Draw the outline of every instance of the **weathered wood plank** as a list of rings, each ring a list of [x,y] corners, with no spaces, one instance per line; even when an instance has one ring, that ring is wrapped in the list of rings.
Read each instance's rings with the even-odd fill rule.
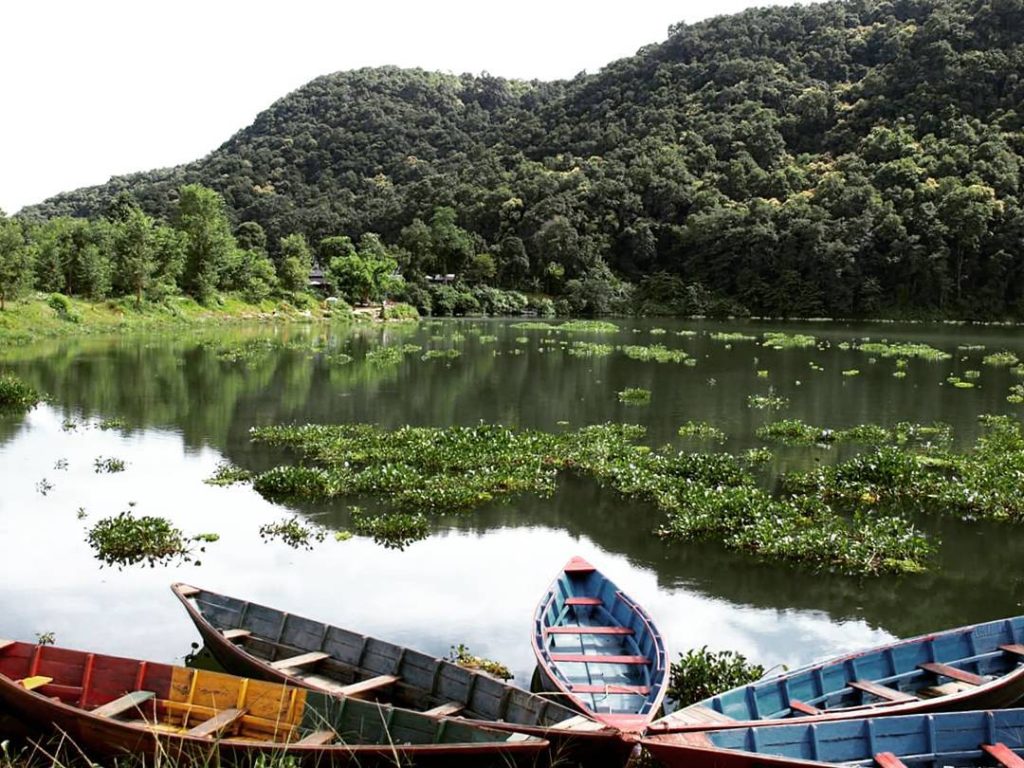
[[[823,710],[796,699],[790,699],[789,704],[790,709],[797,712],[808,715],[815,715],[822,714]]]
[[[201,593],[202,590],[196,587],[190,585],[182,584],[178,584],[178,591],[182,596],[187,597],[191,597]]]
[[[27,690],[33,690],[53,682],[53,678],[51,677],[35,675],[37,676],[30,676],[17,681],[21,686]]]
[[[869,693],[879,698],[894,702],[918,701],[917,697],[902,692],[867,680],[853,680],[848,683],[850,687]]]
[[[225,639],[233,641],[251,636],[251,631],[239,628],[233,628],[231,629],[226,629],[221,631],[221,633]]]
[[[560,626],[545,628],[545,633],[550,634],[583,634],[606,635],[634,635],[634,630],[626,627],[594,626]]]
[[[223,710],[213,717],[186,731],[184,735],[196,737],[210,737],[223,731],[242,718],[246,714],[246,709],[238,709],[232,708]]]
[[[648,695],[650,691],[649,686],[608,684],[606,685],[574,685],[570,686],[569,690],[574,693],[626,694]]]
[[[907,768],[907,766],[894,754],[890,752],[881,752],[874,755],[875,762],[882,768]]]
[[[426,715],[442,717],[445,716],[451,716],[460,712],[465,708],[465,704],[454,702],[449,702],[422,712]]]
[[[1024,644],[1005,644],[999,646],[1000,650],[1019,656],[1024,656]]]
[[[652,662],[648,657],[637,655],[616,655],[594,654],[551,653],[550,657],[552,661],[558,662],[581,663],[610,664],[641,665]]]
[[[917,666],[923,670],[934,674],[939,675],[974,686],[982,685],[985,681],[981,676],[941,663],[922,663]]]
[[[322,730],[311,733],[294,743],[300,745],[321,746],[326,745],[334,741],[337,737],[337,733],[332,730]]]
[[[103,717],[111,718],[116,717],[126,712],[134,710],[142,704],[154,698],[156,692],[148,691],[133,691],[92,710],[92,714]]]
[[[338,692],[345,695],[358,698],[381,688],[389,686],[397,682],[400,678],[393,675],[381,675],[354,683],[348,685],[342,686]]]
[[[982,744],[981,748],[998,762],[1005,768],[1024,768],[1024,760],[1001,741],[993,744]]]
[[[270,666],[278,670],[283,670],[311,665],[330,657],[327,653],[317,651],[306,653],[272,662]]]
[[[576,606],[598,606],[603,605],[603,601],[599,598],[593,597],[570,597],[565,600],[565,605]]]

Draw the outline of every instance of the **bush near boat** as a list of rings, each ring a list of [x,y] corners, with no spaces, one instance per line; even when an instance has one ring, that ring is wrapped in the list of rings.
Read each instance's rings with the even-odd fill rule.
[[[680,707],[706,699],[728,690],[755,682],[764,676],[765,668],[761,665],[749,662],[744,655],[731,650],[709,651],[707,645],[679,654],[680,658],[670,664],[670,674],[666,697]]]
[[[41,400],[39,393],[31,386],[13,375],[0,375],[0,414],[25,412],[35,407]]]

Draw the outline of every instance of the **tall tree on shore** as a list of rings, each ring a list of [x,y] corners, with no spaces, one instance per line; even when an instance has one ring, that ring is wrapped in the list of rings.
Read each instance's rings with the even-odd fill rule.
[[[136,207],[124,211],[120,223],[115,225],[114,250],[115,286],[122,293],[135,295],[136,307],[141,307],[143,293],[149,284],[157,267],[154,243],[154,223],[152,219]]]
[[[208,302],[217,288],[222,274],[230,262],[231,256],[236,246],[225,211],[223,198],[215,191],[198,184],[182,186],[179,198],[176,225],[186,236],[185,263],[182,282],[184,290],[202,303]]]
[[[10,219],[0,209],[0,311],[5,310],[8,296],[14,296],[28,281],[30,274],[30,260],[20,225],[17,221]]]

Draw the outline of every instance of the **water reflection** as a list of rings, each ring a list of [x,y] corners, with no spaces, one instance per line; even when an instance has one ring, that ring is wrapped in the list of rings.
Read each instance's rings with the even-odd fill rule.
[[[585,478],[565,476],[553,498],[520,497],[470,515],[436,520],[435,535],[398,553],[363,539],[325,542],[309,553],[259,539],[258,527],[293,513],[244,487],[216,488],[202,482],[224,458],[256,471],[281,462],[281,452],[248,441],[250,426],[273,423],[371,421],[387,426],[469,424],[483,421],[549,429],[615,420],[644,423],[651,443],[706,448],[674,436],[681,421],[708,420],[731,434],[725,450],[737,451],[760,444],[752,435],[757,426],[780,415],[746,408],[746,395],[771,388],[792,401],[783,415],[837,428],[862,422],[949,421],[962,444],[975,438],[977,413],[1011,411],[1004,397],[1012,378],[1007,370],[985,368],[976,390],[958,390],[941,384],[951,372],[980,368],[980,352],[960,353],[945,362],[910,361],[906,380],[892,379],[895,364],[836,346],[859,336],[922,341],[955,353],[957,343],[1020,348],[1006,329],[815,325],[793,327],[831,343],[828,349],[776,351],[737,341],[731,349],[706,337],[649,336],[650,323],[635,324],[643,333],[621,333],[611,343],[662,343],[683,348],[698,360],[696,367],[637,362],[618,354],[601,358],[575,358],[540,332],[524,332],[506,323],[476,321],[435,327],[344,329],[279,327],[161,338],[68,340],[6,358],[5,365],[54,397],[25,417],[0,419],[0,605],[4,618],[0,635],[30,639],[38,632],[54,631],[60,644],[177,661],[196,634],[166,586],[174,579],[192,582],[444,655],[457,643],[509,665],[524,686],[533,667],[528,628],[534,603],[556,570],[574,553],[593,561],[650,610],[674,651],[702,645],[738,650],[766,665],[799,663],[890,638],[1020,612],[1021,577],[1005,566],[1024,558],[1024,535],[1008,526],[933,519],[920,522],[943,539],[938,568],[922,576],[863,581],[769,566],[712,544],[662,544],[650,535],[660,515],[648,505],[629,501]],[[218,532],[200,565],[119,571],[99,568],[84,540],[89,524],[128,508],[133,501],[138,514],[165,515],[188,534]],[[383,341],[462,350],[453,360],[425,360],[413,353],[392,367],[363,364],[365,350]],[[778,450],[767,474],[839,459],[854,448]],[[217,351],[226,344],[270,336],[281,346],[240,362],[225,361]],[[335,529],[348,525],[347,503],[297,507],[299,512]],[[629,385],[652,389],[650,408],[627,408],[614,395]],[[100,455],[125,459],[125,473],[97,475],[92,463]],[[124,430],[100,430],[99,419],[123,418]],[[481,344],[474,330],[499,336],[496,344]],[[44,497],[37,488],[43,478],[54,486]],[[337,351],[354,358],[338,364]],[[683,324],[662,322],[671,332]],[[852,367],[862,375],[842,377]]]

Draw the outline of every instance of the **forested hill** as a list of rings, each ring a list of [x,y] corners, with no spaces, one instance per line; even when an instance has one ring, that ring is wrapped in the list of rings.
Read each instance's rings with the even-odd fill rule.
[[[148,212],[170,217],[180,184],[198,181],[223,193],[237,221],[253,220],[265,227],[272,245],[285,233],[304,232],[314,244],[327,235],[375,232],[400,251],[407,271],[462,270],[473,253],[451,248],[443,259],[427,246],[431,222],[450,208],[473,239],[473,252],[492,254],[498,271],[491,281],[516,289],[581,290],[597,304],[617,275],[636,284],[648,308],[700,311],[713,296],[754,313],[814,316],[899,315],[1024,316],[1024,217],[1021,182],[1024,145],[1024,0],[857,0],[755,10],[670,29],[668,38],[593,74],[554,84],[382,68],[323,76],[277,102],[211,155],[185,167],[111,180],[109,184],[60,195],[25,212],[29,215],[99,215],[118,190],[130,189]]]

